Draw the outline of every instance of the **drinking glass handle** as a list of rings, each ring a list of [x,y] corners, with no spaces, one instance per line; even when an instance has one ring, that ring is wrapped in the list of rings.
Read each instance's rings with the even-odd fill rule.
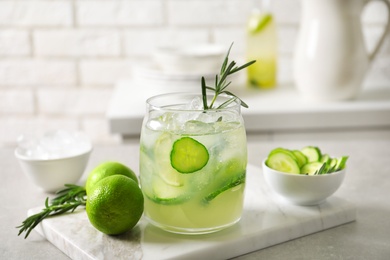
[[[382,1],[385,5],[387,8],[387,23],[385,29],[375,47],[371,53],[369,55],[369,61],[372,62],[376,56],[385,39],[385,36],[389,34],[390,32],[390,4],[389,0],[382,0]],[[369,2],[371,1],[367,1],[366,4]]]

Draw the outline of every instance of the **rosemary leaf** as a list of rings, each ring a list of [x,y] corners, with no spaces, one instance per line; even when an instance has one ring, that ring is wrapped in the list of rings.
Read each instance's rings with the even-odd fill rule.
[[[49,198],[46,198],[44,205],[44,207],[40,212],[30,216],[23,221],[21,225],[20,225],[15,228],[19,228],[18,236],[24,232],[26,233],[24,238],[27,238],[32,230],[41,222],[46,218],[53,216],[62,214],[68,212],[74,212],[77,207],[86,205],[86,191],[84,187],[71,184],[65,184],[66,188],[56,193],[59,195],[53,199],[49,205]]]
[[[226,55],[223,63],[221,67],[220,74],[222,75],[223,73],[226,69],[226,67],[228,63],[228,58],[230,54],[230,51],[233,45],[233,43],[231,43],[231,44]]]
[[[248,108],[248,105],[241,99],[226,89],[232,82],[227,82],[228,76],[241,70],[251,65],[257,61],[253,60],[241,66],[236,66],[236,62],[234,61],[229,62],[229,56],[233,43],[232,43],[229,48],[222,65],[220,71],[219,75],[215,75],[215,88],[206,85],[204,77],[202,77],[201,82],[202,93],[203,101],[203,107],[205,110],[209,109],[213,109],[214,104],[220,94],[226,94],[232,97],[227,101],[223,102],[223,104],[219,105],[218,108],[222,108],[226,107],[231,103],[238,99],[243,107]],[[208,104],[207,95],[207,90],[214,92],[214,96],[211,100],[210,104]]]
[[[234,68],[229,74],[232,74],[249,66],[256,62],[257,61],[253,60],[239,67]]]
[[[229,91],[224,91],[221,93],[224,93],[231,96],[235,97],[235,98],[240,100],[241,104],[243,107],[248,108],[249,106],[240,98],[231,92]]]

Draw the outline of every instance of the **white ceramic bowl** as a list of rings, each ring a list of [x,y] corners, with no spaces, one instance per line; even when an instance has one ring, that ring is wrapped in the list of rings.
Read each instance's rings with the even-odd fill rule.
[[[330,196],[336,192],[341,185],[345,176],[346,169],[329,174],[319,175],[305,175],[286,173],[274,170],[268,167],[263,160],[262,166],[264,177],[266,182],[276,194],[288,202],[299,205],[308,206],[317,205],[325,201]]]
[[[154,59],[157,65],[164,71],[170,73],[186,73],[190,75],[193,74],[214,74],[218,72],[223,61],[226,51],[222,46],[211,44],[198,44],[200,45],[178,46],[169,46],[159,47],[154,54]]]
[[[18,160],[25,175],[37,186],[46,192],[55,192],[63,188],[65,184],[75,184],[82,176],[87,165],[92,148],[91,148],[79,154],[71,156],[55,159],[35,159],[25,156],[18,147],[15,151],[15,155]]]

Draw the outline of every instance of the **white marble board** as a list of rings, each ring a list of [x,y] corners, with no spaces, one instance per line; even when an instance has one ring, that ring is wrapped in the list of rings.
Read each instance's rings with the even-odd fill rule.
[[[269,188],[264,181],[261,168],[249,165],[247,171],[247,187],[245,197],[244,213],[239,223],[228,229],[212,234],[191,236],[171,234],[156,228],[147,223],[143,218],[131,232],[118,236],[110,236],[102,234],[93,228],[88,220],[85,210],[81,209],[74,213],[53,217],[45,220],[35,229],[44,237],[67,255],[73,259],[222,259],[226,259],[264,248],[333,227],[353,221],[356,217],[356,209],[354,205],[336,196],[329,197],[326,202],[316,206],[306,207],[293,205],[280,200]],[[38,212],[39,208],[29,210],[28,215]]]

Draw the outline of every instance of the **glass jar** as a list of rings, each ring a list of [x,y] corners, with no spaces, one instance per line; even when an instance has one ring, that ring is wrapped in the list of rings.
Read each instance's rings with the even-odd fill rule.
[[[147,112],[144,118],[141,132],[140,145],[140,176],[141,186],[145,199],[144,214],[150,223],[170,232],[186,234],[201,234],[214,232],[230,226],[238,222],[241,217],[243,208],[247,159],[247,150],[246,133],[240,107],[240,101],[236,100],[224,108],[204,110],[202,104],[202,96],[197,94],[181,93],[158,95],[147,100]],[[231,96],[219,96],[215,104],[220,104],[232,98]]]

